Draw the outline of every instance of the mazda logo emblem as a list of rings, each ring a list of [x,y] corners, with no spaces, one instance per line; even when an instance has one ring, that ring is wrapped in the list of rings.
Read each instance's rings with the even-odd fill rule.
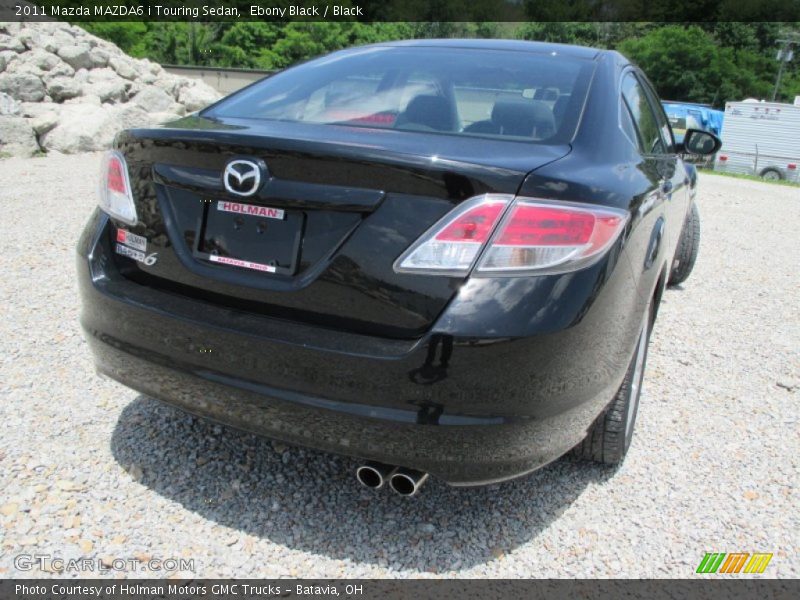
[[[261,169],[258,164],[250,160],[240,159],[229,161],[226,166],[223,175],[223,183],[226,190],[230,193],[239,196],[251,196],[257,191],[261,183]]]

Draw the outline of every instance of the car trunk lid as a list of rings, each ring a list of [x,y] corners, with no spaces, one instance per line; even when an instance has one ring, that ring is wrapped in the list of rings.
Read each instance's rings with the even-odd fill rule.
[[[139,220],[132,232],[147,238],[148,255],[158,255],[150,264],[120,256],[117,260],[124,275],[150,286],[212,302],[219,306],[374,335],[393,337],[418,337],[428,329],[457,290],[464,278],[396,273],[391,266],[397,257],[443,215],[467,198],[486,193],[515,194],[526,173],[565,155],[570,147],[446,135],[352,127],[238,119],[214,120],[191,116],[164,128],[131,130],[120,135],[116,144],[126,157]],[[225,167],[238,158],[259,164],[264,181],[252,197],[234,195],[222,185]]]

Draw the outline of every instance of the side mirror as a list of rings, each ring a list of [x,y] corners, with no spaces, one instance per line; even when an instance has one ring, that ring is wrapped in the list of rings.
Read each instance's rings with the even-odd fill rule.
[[[722,141],[716,136],[706,131],[695,129],[687,129],[684,136],[682,143],[678,144],[677,149],[678,153],[684,153],[707,156],[715,154],[722,147]]]

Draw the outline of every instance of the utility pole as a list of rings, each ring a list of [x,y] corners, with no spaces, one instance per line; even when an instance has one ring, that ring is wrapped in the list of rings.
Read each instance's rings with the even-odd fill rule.
[[[776,57],[779,62],[779,66],[774,89],[772,94],[771,101],[775,102],[778,93],[785,65],[792,60],[794,54],[793,49],[794,44],[798,43],[796,39],[779,39],[775,41],[781,44],[781,47],[778,52]]]

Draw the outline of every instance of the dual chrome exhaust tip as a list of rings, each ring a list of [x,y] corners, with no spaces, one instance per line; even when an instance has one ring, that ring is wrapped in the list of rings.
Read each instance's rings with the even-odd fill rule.
[[[371,489],[380,489],[387,483],[392,490],[402,496],[412,496],[416,494],[428,478],[428,474],[423,472],[384,464],[376,462],[369,462],[358,467],[356,471],[356,477],[360,484]]]

